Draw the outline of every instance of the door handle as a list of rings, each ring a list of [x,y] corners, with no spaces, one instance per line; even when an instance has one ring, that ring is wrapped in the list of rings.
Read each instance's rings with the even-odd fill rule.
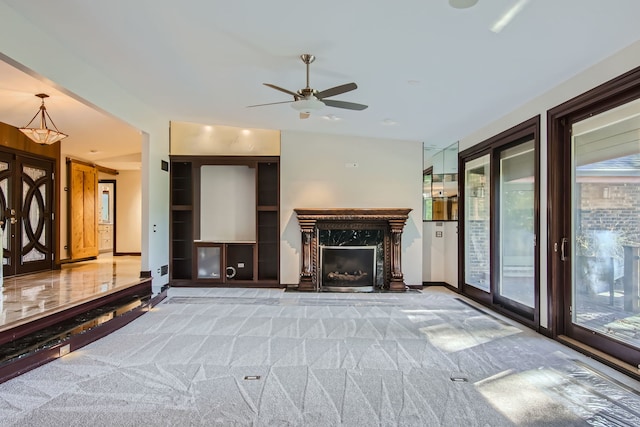
[[[560,248],[561,252],[561,258],[560,256],[561,261],[566,261],[567,257],[565,250],[566,245],[568,241],[569,240],[565,237],[564,236],[561,240]]]

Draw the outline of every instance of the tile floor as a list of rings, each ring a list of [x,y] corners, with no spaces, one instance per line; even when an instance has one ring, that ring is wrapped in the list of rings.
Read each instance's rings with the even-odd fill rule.
[[[77,263],[64,264],[60,270],[41,272],[22,276],[6,278],[0,286],[0,332],[87,301],[106,294],[112,293],[138,282],[141,269],[140,257],[134,256],[120,256],[114,257],[110,254],[101,254],[97,260]]]

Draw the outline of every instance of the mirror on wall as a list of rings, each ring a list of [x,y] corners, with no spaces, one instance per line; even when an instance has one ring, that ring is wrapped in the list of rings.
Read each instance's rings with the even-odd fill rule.
[[[457,142],[436,153],[431,158],[431,167],[426,168],[423,173],[423,221],[456,221],[458,218],[458,144]]]

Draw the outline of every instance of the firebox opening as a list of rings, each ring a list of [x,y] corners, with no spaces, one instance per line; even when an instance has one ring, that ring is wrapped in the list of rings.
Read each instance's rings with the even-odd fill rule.
[[[376,283],[376,246],[321,246],[320,272],[321,282],[321,290],[339,292],[372,292]]]

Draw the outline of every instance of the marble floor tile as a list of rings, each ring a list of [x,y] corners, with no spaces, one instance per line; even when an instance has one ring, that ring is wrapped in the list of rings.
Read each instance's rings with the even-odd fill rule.
[[[141,266],[140,256],[113,256],[109,254],[101,254],[96,260],[63,264],[61,269],[5,278],[0,285],[0,332],[99,297],[125,288],[139,281]]]

